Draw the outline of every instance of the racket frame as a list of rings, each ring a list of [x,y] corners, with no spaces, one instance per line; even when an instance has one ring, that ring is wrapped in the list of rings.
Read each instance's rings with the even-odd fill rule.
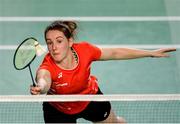
[[[21,68],[18,68],[15,63],[17,62],[15,62],[16,58],[16,55],[20,47],[28,40],[32,39],[36,41],[38,40],[33,37],[28,37],[30,38],[27,38],[19,44],[20,45],[16,48],[13,59],[13,64],[15,68],[15,69],[20,70],[22,70],[28,67],[29,67],[29,69],[32,81],[34,87],[35,86],[36,86],[32,73],[30,65],[34,60],[36,57],[36,53],[30,62],[25,66]]]
[[[37,41],[34,37],[31,37],[27,38],[21,43],[19,45],[16,49],[15,53],[14,54],[13,63],[14,67],[18,70],[22,70],[29,66],[36,57],[36,53],[30,62],[25,66],[21,68],[17,68],[15,63],[16,57],[16,55],[19,49],[27,40],[32,39],[36,41]]]

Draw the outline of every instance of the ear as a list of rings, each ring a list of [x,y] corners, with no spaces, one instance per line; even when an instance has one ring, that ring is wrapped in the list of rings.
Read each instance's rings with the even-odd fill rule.
[[[69,40],[69,47],[73,47],[72,46],[74,42],[73,38],[69,38],[68,42]]]

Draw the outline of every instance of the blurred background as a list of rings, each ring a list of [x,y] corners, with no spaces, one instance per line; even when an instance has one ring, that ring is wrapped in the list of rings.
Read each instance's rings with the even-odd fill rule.
[[[180,38],[180,21],[133,21],[134,18],[139,17],[150,17],[154,18],[164,16],[162,17],[173,16],[178,17],[180,9],[179,10],[180,1],[178,0],[120,0],[42,0],[0,0],[0,47],[0,95],[15,94],[29,94],[29,85],[31,84],[31,80],[28,68],[21,71],[16,70],[13,66],[13,55],[15,51],[15,48],[9,48],[17,45],[23,41],[27,37],[36,37],[42,45],[45,45],[44,36],[43,34],[45,27],[53,21],[44,20],[38,21],[31,18],[27,21],[23,21],[22,18],[31,17],[59,17],[60,19],[64,17],[98,17],[106,16],[110,18],[117,17],[135,17],[130,21],[77,21],[79,26],[76,41],[87,41],[94,44],[111,46],[112,45],[159,45],[173,45],[179,44]],[[171,54],[171,58],[166,58],[156,59],[148,58],[132,60],[97,62],[93,63],[92,68],[92,74],[97,76],[99,80],[99,84],[104,93],[109,94],[124,94],[144,93],[142,94],[151,93],[180,93],[180,75],[179,71],[180,69],[179,62],[180,60],[179,51]],[[44,57],[37,57],[32,64],[33,75],[35,76],[36,70]],[[6,17],[17,17],[16,21],[9,19],[2,20]]]
[[[29,86],[32,84],[30,74],[28,68],[20,71],[16,70],[13,65],[13,56],[16,48],[26,37],[35,37],[41,44],[45,46],[44,35],[44,30],[53,20],[49,17],[53,17],[57,19],[62,19],[66,17],[80,17],[80,20],[77,20],[79,26],[77,33],[76,42],[83,41],[87,41],[93,44],[100,45],[104,45],[110,47],[113,45],[117,46],[126,45],[124,46],[136,45],[140,47],[143,45],[149,49],[154,49],[158,46],[166,45],[167,46],[176,45],[178,49],[175,53],[170,53],[171,57],[158,59],[152,58],[147,58],[130,60],[95,62],[92,65],[92,74],[97,76],[101,90],[106,94],[180,94],[180,53],[179,49],[180,41],[180,0],[0,0],[0,95],[30,95],[29,90]],[[1,111],[2,109],[0,122],[19,122],[16,118],[25,119],[20,122],[43,122],[41,104],[24,105],[12,103],[14,104],[0,104]],[[33,76],[35,76],[36,70],[43,59],[43,56],[36,58],[31,65],[33,72]],[[123,116],[129,121],[131,118],[127,116],[129,113],[133,113],[133,109],[128,111],[119,106],[117,113]],[[100,18],[106,16],[109,20],[95,21],[90,20],[83,21],[81,17],[95,17]],[[174,119],[169,122],[180,122],[179,109],[171,110],[173,114]],[[21,114],[14,118],[15,113],[3,114],[8,110],[5,108],[16,108]],[[149,113],[146,111],[139,114],[133,115],[134,118],[143,117],[144,113]],[[126,20],[123,21],[110,21],[112,19],[118,17]],[[151,116],[147,115],[149,118],[141,122],[152,122]],[[160,17],[165,17],[165,20],[158,20],[154,21],[152,20]],[[158,106],[151,106],[150,110],[154,110],[160,107]],[[136,20],[134,19],[143,18],[147,19],[149,16],[149,20]],[[27,108],[26,111],[33,114],[22,114],[25,112],[24,108]],[[162,111],[169,105],[161,106]],[[33,110],[40,111],[40,113],[33,113]],[[140,105],[139,107],[135,106],[141,110],[142,106]],[[125,19],[132,17],[129,21]],[[170,117],[167,114],[164,118]],[[170,16],[171,20],[166,19]],[[171,113],[169,112],[161,112],[162,113]],[[142,121],[134,121],[138,123]],[[174,108],[179,108],[178,105]]]

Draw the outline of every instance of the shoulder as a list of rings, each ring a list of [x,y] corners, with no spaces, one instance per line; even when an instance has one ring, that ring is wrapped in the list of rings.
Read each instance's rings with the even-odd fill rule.
[[[85,41],[81,41],[81,42],[74,43],[73,47],[74,46],[76,48],[81,49],[79,48],[86,49],[91,49],[95,47],[97,47],[97,46],[89,42]]]
[[[85,46],[83,47],[91,45],[89,42],[85,41],[82,41],[74,43],[74,46]]]
[[[53,61],[52,57],[51,57],[50,53],[47,53],[44,58],[41,64],[41,66],[44,65],[49,66],[47,65],[52,65]]]
[[[48,61],[52,59],[50,53],[47,53],[44,58],[44,60],[48,60]]]
[[[44,69],[49,71],[50,73],[54,72],[54,68],[56,67],[52,58],[50,54],[51,53],[47,53],[44,58],[41,64],[40,65],[38,71],[40,69]]]
[[[89,55],[90,60],[98,60],[100,57],[101,53],[101,49],[99,48],[95,45],[86,41],[81,41],[83,42],[74,43],[74,46],[73,46],[78,53],[82,55],[82,54],[86,56],[87,58]]]

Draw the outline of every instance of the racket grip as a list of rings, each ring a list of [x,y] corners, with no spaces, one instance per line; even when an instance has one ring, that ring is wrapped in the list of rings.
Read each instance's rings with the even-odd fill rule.
[[[36,85],[33,81],[33,85],[35,88]]]
[[[29,64],[29,69],[32,81],[34,88],[36,86],[32,73],[30,65]]]

